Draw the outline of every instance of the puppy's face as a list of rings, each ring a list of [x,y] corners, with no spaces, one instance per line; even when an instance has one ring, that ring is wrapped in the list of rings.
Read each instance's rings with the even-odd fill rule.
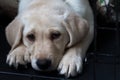
[[[37,70],[52,70],[56,68],[61,59],[64,54],[64,52],[69,41],[69,36],[63,24],[62,23],[63,20],[59,17],[53,16],[39,16],[39,17],[36,15],[31,15],[33,16],[28,16],[24,17],[23,24],[24,24],[23,37],[23,42],[31,56],[31,63],[33,68]]]

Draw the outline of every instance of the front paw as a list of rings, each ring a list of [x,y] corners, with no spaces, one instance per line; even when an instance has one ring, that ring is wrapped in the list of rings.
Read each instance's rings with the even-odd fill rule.
[[[73,53],[69,54],[64,55],[58,67],[58,71],[59,70],[61,75],[65,75],[67,77],[73,76],[71,77],[75,76],[82,71],[82,57],[81,59],[80,55],[77,55]]]
[[[8,54],[7,56],[6,63],[8,63],[9,66],[15,66],[13,67],[18,68],[18,65],[25,65],[23,66],[28,67],[26,65],[29,61],[30,63],[30,55],[26,53],[26,50],[25,49],[17,48],[15,49]]]

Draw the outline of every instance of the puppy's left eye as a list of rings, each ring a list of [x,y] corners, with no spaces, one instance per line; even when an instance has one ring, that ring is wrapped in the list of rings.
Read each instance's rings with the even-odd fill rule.
[[[52,32],[50,36],[50,39],[53,40],[58,39],[61,35],[61,33],[57,31],[56,32]]]
[[[30,34],[26,36],[28,37],[27,38],[28,40],[33,42],[34,40],[35,42],[35,35],[34,34]]]

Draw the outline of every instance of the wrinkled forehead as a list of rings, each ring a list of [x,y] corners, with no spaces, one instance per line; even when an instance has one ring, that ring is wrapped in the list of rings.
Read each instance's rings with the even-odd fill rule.
[[[24,15],[22,18],[23,23],[25,27],[24,28],[24,32],[25,34],[30,32],[34,30],[38,30],[36,31],[43,30],[52,29],[61,30],[61,25],[62,19],[59,18],[59,16],[51,15],[41,15],[37,14],[31,15],[33,14],[29,15],[31,14],[27,15]]]
[[[62,19],[62,15],[55,14],[54,11],[52,15],[52,12],[50,15],[49,12],[46,13],[42,12],[44,13],[40,12],[29,11],[31,12],[26,12],[26,13],[22,15],[22,21],[25,23],[29,23],[27,24],[33,23],[37,24],[41,23],[46,24],[44,23],[48,24],[52,22],[52,23],[56,23],[60,22],[63,18]]]

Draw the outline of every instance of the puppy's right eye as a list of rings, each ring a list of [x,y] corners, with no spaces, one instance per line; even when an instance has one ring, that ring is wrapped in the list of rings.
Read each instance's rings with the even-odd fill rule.
[[[34,34],[30,34],[26,36],[28,37],[27,38],[28,40],[33,42],[34,40],[35,42],[35,35]]]

